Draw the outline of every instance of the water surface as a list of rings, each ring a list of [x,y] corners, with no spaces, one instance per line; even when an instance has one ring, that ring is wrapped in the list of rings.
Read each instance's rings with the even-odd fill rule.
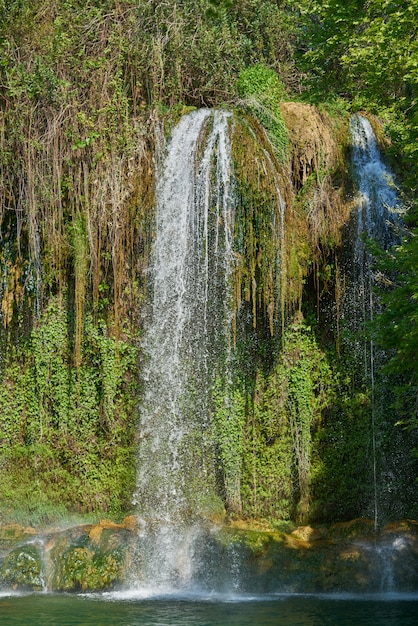
[[[392,626],[415,626],[418,622],[418,595],[402,594],[390,594],[383,596],[317,596],[293,595],[258,597],[247,597],[221,596],[200,598],[196,596],[147,598],[133,595],[108,594],[79,596],[50,594],[34,594],[30,595],[0,595],[0,626],[140,626]]]

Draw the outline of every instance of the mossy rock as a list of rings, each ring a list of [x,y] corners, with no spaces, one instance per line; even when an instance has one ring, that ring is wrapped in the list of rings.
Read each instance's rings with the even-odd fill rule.
[[[130,543],[132,536],[132,532],[129,527],[108,521],[103,521],[97,524],[78,527],[51,536],[49,547],[49,561],[54,564],[52,574],[48,582],[49,588],[59,591],[78,591],[111,589],[122,583],[125,577]]]
[[[373,521],[360,519],[325,527],[300,527],[289,534],[262,529],[251,528],[249,524],[234,524],[233,528],[222,528],[207,540],[205,559],[217,570],[211,579],[202,566],[204,583],[217,585],[224,580],[233,580],[234,587],[242,592],[274,593],[279,592],[377,592],[386,589],[389,573],[398,587],[410,591],[416,590],[418,583],[418,529],[415,523],[410,522],[388,526],[378,538],[374,532]]]
[[[399,589],[411,591],[418,589],[418,523],[410,520],[388,525],[376,536],[371,520],[354,520],[329,526],[304,526],[287,533],[275,530],[266,523],[242,521],[216,527],[210,525],[201,532],[195,556],[194,580],[202,589],[235,590],[244,593],[304,592],[371,592],[385,589],[385,577],[391,576]],[[127,583],[129,570],[137,566],[136,557],[143,558],[136,531],[136,518],[120,524],[105,520],[95,525],[85,525],[62,530],[51,530],[34,541],[33,536],[27,544],[3,546],[3,556],[0,550],[0,586],[14,589],[36,591],[46,587],[51,590],[71,592],[108,590]],[[29,538],[16,527],[6,531],[7,539],[14,542],[20,537],[25,542]]]
[[[357,518],[346,522],[340,522],[332,525],[327,528],[326,535],[327,539],[333,541],[340,542],[345,540],[349,541],[366,540],[372,540],[376,538],[376,531],[374,521],[370,519]]]
[[[36,536],[36,530],[31,527],[26,527],[19,524],[14,523],[12,524],[8,524],[0,525],[0,547],[11,547],[17,543],[21,543],[31,537]]]
[[[67,549],[60,555],[55,555],[55,571],[50,585],[54,590],[65,591],[94,591],[112,588],[117,584],[122,582],[125,562],[125,552],[121,549],[115,549],[107,552],[95,551],[85,547],[78,546]]]
[[[39,546],[27,544],[14,549],[8,553],[3,562],[0,569],[0,584],[7,587],[12,587],[13,589],[26,590],[40,590],[43,588],[42,569],[42,560]]]

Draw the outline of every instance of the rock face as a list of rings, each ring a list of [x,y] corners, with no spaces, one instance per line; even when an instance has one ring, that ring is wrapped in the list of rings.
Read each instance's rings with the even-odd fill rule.
[[[24,590],[95,591],[109,589],[126,582],[129,560],[135,535],[133,531],[135,527],[134,518],[126,518],[121,525],[106,520],[94,525],[88,524],[65,529],[51,529],[38,534],[35,530],[12,525],[0,528],[0,586]]]
[[[289,534],[239,523],[209,528],[199,536],[199,544],[195,550],[193,584],[208,592],[212,590],[259,593],[290,592],[361,592],[418,591],[418,522],[408,521],[388,525],[376,535],[371,520],[356,520],[327,527],[301,527]],[[63,529],[51,529],[42,533],[15,525],[0,527],[0,588],[37,591],[43,590],[64,591],[100,591],[129,586],[133,582],[138,546],[135,518],[126,518],[120,525],[109,521]]]
[[[289,534],[238,529],[229,546],[229,550],[241,545],[240,558],[240,570],[246,573],[241,585],[244,591],[255,591],[263,593],[284,592],[312,593],[329,592],[359,592],[418,591],[418,523],[410,521],[388,526],[375,535],[372,520],[354,520],[328,527],[301,527]],[[232,528],[228,533],[235,533]]]

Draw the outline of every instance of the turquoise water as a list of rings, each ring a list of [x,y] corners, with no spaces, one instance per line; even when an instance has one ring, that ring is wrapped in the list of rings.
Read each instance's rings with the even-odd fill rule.
[[[18,595],[0,595],[0,626],[189,626],[389,626],[416,626],[418,622],[418,595],[356,596],[310,596],[298,595],[249,598],[219,597],[213,598],[181,597],[138,598],[113,594],[80,596],[47,594]]]

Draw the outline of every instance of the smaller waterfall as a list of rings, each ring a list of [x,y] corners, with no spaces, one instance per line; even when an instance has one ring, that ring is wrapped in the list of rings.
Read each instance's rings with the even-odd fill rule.
[[[401,224],[400,220],[397,194],[392,173],[382,161],[374,132],[369,121],[358,113],[351,117],[350,128],[352,139],[352,159],[353,171],[358,190],[354,244],[354,255],[350,270],[352,287],[349,291],[346,307],[346,317],[350,319],[351,330],[355,332],[364,329],[367,323],[372,321],[379,308],[379,304],[374,293],[376,278],[373,269],[373,258],[366,246],[366,239],[374,239],[383,249],[387,249],[397,242],[399,229]],[[371,384],[371,419],[374,493],[374,521],[376,529],[378,524],[377,463],[377,440],[375,390],[376,352],[373,340],[362,341],[356,347],[359,359],[363,361],[364,378]]]
[[[405,588],[408,584],[409,576],[415,571],[415,565],[411,556],[413,553],[412,542],[412,538],[406,534],[390,534],[382,537],[377,541],[360,544],[361,550],[364,555],[368,559],[371,576],[371,590],[378,593],[385,594],[392,594],[407,590]]]
[[[382,161],[374,132],[370,123],[366,118],[358,114],[354,114],[350,121],[350,130],[352,138],[354,172],[359,191],[358,214],[358,235],[366,235],[376,240],[385,250],[395,243],[394,234],[394,227],[399,224],[399,211],[397,194],[393,179],[393,175],[387,166]],[[356,242],[357,261],[360,261],[360,242]]]
[[[400,226],[398,200],[392,174],[381,158],[375,135],[369,121],[359,114],[354,114],[350,121],[350,130],[352,138],[352,163],[354,176],[358,191],[356,202],[354,245],[354,255],[351,270],[355,292],[350,294],[353,315],[359,329],[367,322],[373,319],[375,305],[373,291],[375,277],[372,266],[373,259],[365,244],[365,239],[374,239],[382,248],[387,249],[396,243]],[[373,377],[373,368],[366,351],[364,364],[369,376]]]
[[[182,588],[191,580],[195,539],[199,532],[199,524],[193,525],[193,518],[205,509],[206,503],[213,493],[214,471],[211,467],[210,404],[210,390],[217,361],[227,346],[231,304],[230,273],[232,264],[233,202],[228,125],[229,113],[201,109],[183,117],[174,130],[159,172],[156,194],[156,222],[150,273],[153,292],[143,349],[147,359],[144,376],[144,394],[140,410],[137,502],[142,530],[140,538],[143,583],[165,587],[181,584]]]

